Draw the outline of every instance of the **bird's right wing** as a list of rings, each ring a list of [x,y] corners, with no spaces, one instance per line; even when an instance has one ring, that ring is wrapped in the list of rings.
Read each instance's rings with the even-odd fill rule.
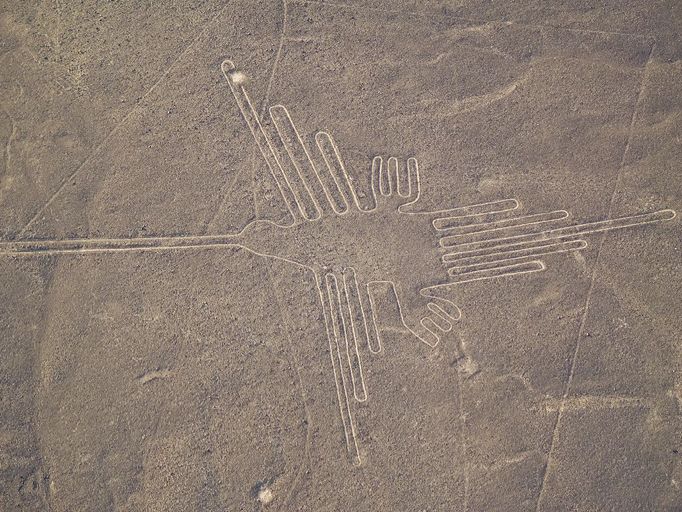
[[[434,219],[434,227],[441,233],[440,244],[444,251],[441,259],[446,268],[449,280],[448,285],[540,271],[546,268],[543,257],[553,254],[584,250],[589,244],[583,237],[597,233],[662,222],[673,219],[676,215],[672,209],[617,218],[570,225],[560,225],[570,215],[564,209],[550,212],[501,218],[490,220],[490,216],[465,216]]]

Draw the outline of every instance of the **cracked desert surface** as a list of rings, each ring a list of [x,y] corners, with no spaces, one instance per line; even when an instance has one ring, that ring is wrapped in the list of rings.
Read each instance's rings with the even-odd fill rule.
[[[5,1],[0,19],[0,511],[148,511],[589,512],[682,511],[682,5],[676,0],[539,1],[279,0]]]

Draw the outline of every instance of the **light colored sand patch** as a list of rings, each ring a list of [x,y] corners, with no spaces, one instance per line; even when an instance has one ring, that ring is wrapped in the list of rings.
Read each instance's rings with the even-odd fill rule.
[[[261,504],[266,505],[270,504],[274,499],[274,495],[272,491],[267,487],[262,487],[258,493],[257,499]]]

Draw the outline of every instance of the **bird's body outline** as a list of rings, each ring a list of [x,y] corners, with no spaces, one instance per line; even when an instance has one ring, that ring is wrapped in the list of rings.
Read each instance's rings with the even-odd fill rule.
[[[368,198],[360,199],[335,141],[324,129],[315,133],[313,152],[309,149],[285,105],[273,105],[267,109],[272,125],[265,127],[245,88],[245,77],[229,59],[220,65],[240,112],[285,203],[290,222],[283,224],[261,219],[253,220],[237,233],[218,235],[0,242],[0,256],[21,256],[136,251],[237,247],[263,257],[272,258],[303,267],[313,272],[322,309],[347,454],[356,466],[361,463],[357,428],[353,418],[354,404],[366,402],[370,394],[364,378],[361,354],[380,355],[383,343],[377,304],[378,296],[392,290],[403,329],[433,349],[462,316],[452,297],[453,288],[461,283],[545,271],[544,255],[582,250],[588,245],[584,235],[674,219],[676,214],[672,209],[566,226],[552,227],[570,216],[566,209],[513,217],[523,207],[518,199],[498,199],[483,203],[420,212],[421,185],[419,163],[414,156],[403,161],[376,155],[371,162],[371,189]],[[406,233],[414,238],[410,244],[399,236]]]

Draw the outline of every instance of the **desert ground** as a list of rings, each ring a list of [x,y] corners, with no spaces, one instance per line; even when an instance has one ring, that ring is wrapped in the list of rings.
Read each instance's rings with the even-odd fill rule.
[[[0,499],[1,511],[530,511],[681,511],[682,495],[682,3],[676,0],[541,1],[343,0],[5,1],[0,18]]]

